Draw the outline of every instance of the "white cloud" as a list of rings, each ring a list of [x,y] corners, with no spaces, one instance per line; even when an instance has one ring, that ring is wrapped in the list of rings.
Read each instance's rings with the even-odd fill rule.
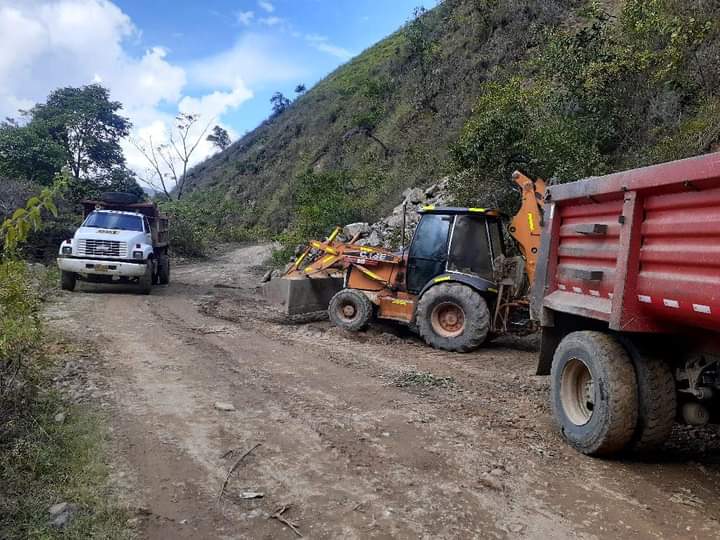
[[[307,72],[298,62],[288,55],[278,55],[281,45],[275,38],[255,33],[250,33],[242,36],[240,40],[230,49],[208,58],[203,59],[188,66],[188,73],[191,79],[195,84],[204,88],[218,89],[233,89],[238,79],[242,80],[250,87],[260,84],[282,82],[307,77]]]
[[[236,108],[246,101],[252,98],[254,94],[245,84],[242,80],[237,80],[235,87],[231,92],[216,91],[200,97],[183,97],[178,104],[179,111],[183,113],[194,114],[198,114],[207,121],[218,118],[229,110]]]
[[[328,37],[316,34],[308,34],[303,37],[309,45],[318,50],[336,57],[344,61],[351,59],[354,55],[352,52],[344,48],[335,45],[329,42],[329,38]]]
[[[130,115],[134,109],[152,108],[164,101],[172,102],[178,100],[186,81],[184,70],[167,62],[167,50],[159,47],[152,48],[139,58],[128,55],[122,47],[127,39],[138,36],[138,32],[128,17],[113,4],[105,0],[83,0],[37,1],[27,2],[6,0],[0,6],[0,115],[15,115],[14,104],[19,100],[42,101],[53,88],[69,85],[80,85],[100,81],[111,89],[113,99],[121,100]]]
[[[277,26],[285,22],[282,18],[275,16],[271,16],[269,17],[261,18],[260,21],[263,24],[267,26]]]
[[[240,11],[235,14],[238,23],[244,26],[249,26],[253,20],[255,16],[255,11]]]
[[[275,9],[274,5],[270,2],[266,0],[259,0],[258,5],[260,8],[268,13],[272,13],[276,10]]]
[[[172,61],[172,51],[160,46],[152,46],[139,55],[129,53],[129,44],[138,45],[142,35],[127,15],[109,0],[0,0],[0,117],[17,115],[18,109],[26,109],[44,100],[51,91],[61,86],[77,86],[98,82],[109,88],[113,99],[123,103],[123,113],[134,123],[133,137],[152,136],[158,143],[166,140],[176,112],[201,113],[203,127],[210,121],[221,125],[236,137],[231,127],[223,123],[222,117],[253,97],[253,85],[301,79],[307,74],[290,55],[278,55],[282,45],[270,37],[254,34],[247,34],[230,49],[216,55],[183,65]],[[122,145],[129,165],[138,172],[146,168],[142,157],[127,140]],[[198,161],[215,151],[209,143],[201,142],[193,162]],[[251,21],[256,15],[252,12],[237,13],[238,22]],[[260,8],[269,13],[275,8],[268,2]]]

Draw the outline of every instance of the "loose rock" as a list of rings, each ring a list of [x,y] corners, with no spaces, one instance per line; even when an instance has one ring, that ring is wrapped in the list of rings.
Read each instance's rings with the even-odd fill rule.
[[[234,406],[230,403],[222,402],[215,402],[214,404],[214,408],[221,411],[231,412],[236,410]]]

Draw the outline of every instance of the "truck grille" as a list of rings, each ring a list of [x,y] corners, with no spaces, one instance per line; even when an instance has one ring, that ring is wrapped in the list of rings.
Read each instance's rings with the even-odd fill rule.
[[[128,248],[127,243],[118,241],[87,239],[82,239],[78,241],[78,256],[85,256],[109,257],[120,258],[128,258]]]

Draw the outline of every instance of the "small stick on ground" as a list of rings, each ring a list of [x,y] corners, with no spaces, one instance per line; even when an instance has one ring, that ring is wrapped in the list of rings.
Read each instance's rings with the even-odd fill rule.
[[[290,507],[290,505],[283,505],[277,509],[275,513],[270,516],[270,519],[275,519],[287,526],[299,537],[303,536],[300,532],[296,523],[294,523],[282,517],[282,514],[286,512]]]
[[[221,490],[218,497],[219,502],[222,498],[230,478],[234,472],[243,460],[247,457],[256,449],[262,444],[258,443],[250,449],[237,460],[229,470],[225,479],[222,485]]]

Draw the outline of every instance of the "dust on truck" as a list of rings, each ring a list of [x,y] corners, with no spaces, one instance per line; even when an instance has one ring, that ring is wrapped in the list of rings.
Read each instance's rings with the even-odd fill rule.
[[[543,327],[538,373],[551,376],[551,398],[553,414],[567,443],[589,455],[606,455],[628,450],[647,451],[664,443],[676,419],[695,426],[718,420],[720,399],[720,153],[703,156],[547,188],[544,225],[532,311]]]
[[[107,193],[99,201],[83,200],[84,220],[71,239],[65,241],[61,244],[57,262],[61,272],[61,287],[65,290],[73,291],[78,280],[97,283],[136,283],[141,294],[150,294],[153,284],[168,284],[170,280],[169,239],[169,219],[160,212],[156,204],[151,202],[137,202],[136,198],[125,194]]]

